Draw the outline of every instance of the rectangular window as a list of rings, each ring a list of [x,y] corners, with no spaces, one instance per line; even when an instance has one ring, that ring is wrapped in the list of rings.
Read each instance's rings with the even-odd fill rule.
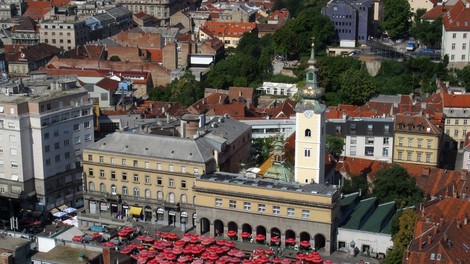
[[[68,159],[70,158],[70,152],[65,152],[65,158]]]
[[[139,182],[139,175],[137,174],[133,174],[133,182]]]
[[[100,170],[100,176],[98,177],[103,178],[105,177],[105,174],[104,170]]]
[[[414,139],[410,138],[408,140],[408,147],[412,147],[413,145],[413,140]]]
[[[186,180],[182,180],[181,183],[181,188],[186,189],[187,187]]]
[[[185,166],[181,166],[181,173],[186,173],[186,167]]]
[[[356,146],[351,146],[350,149],[350,155],[352,156],[356,156]]]
[[[398,151],[398,155],[397,159],[400,160],[402,160],[403,152],[402,151]]]
[[[150,176],[149,175],[145,175],[145,184],[150,184],[151,183]]]
[[[90,128],[90,122],[88,121],[84,123],[84,128]]]
[[[127,163],[126,159],[122,159],[122,165],[126,165]]]
[[[287,208],[287,216],[292,216],[290,217],[295,216],[295,209],[293,208]]]
[[[373,132],[373,125],[372,124],[368,124],[368,132]]]
[[[388,147],[384,147],[383,149],[382,156],[384,157],[388,157],[389,155],[389,148]]]
[[[468,123],[467,119],[464,119],[463,122],[464,125],[467,125],[467,121]]]
[[[302,210],[302,218],[305,219],[309,219],[310,217],[310,211],[308,210]]]
[[[452,43],[451,49],[454,50],[455,50],[456,44],[454,43]]]
[[[417,143],[418,141],[418,148],[422,148],[422,142],[423,140],[422,139],[418,139]]]
[[[366,140],[366,144],[374,144],[374,138],[372,137],[367,137]]]
[[[93,176],[93,168],[89,168],[88,173],[89,176]]]
[[[374,154],[374,147],[365,147],[365,156],[373,156]]]
[[[174,179],[170,178],[169,181],[169,185],[170,187],[174,187]]]
[[[149,162],[145,162],[144,165],[146,169],[149,169],[150,167],[150,163]]]
[[[73,129],[75,130],[73,131],[78,131],[79,129],[79,124],[74,124]]]
[[[111,179],[116,179],[116,172],[115,171],[111,171]]]
[[[138,167],[138,161],[137,160],[133,160],[133,165],[134,167]]]
[[[341,134],[342,128],[341,126],[336,126],[336,132],[337,134]]]
[[[87,142],[91,141],[91,134],[86,134],[85,137],[85,141]]]
[[[350,139],[350,144],[355,145],[357,142],[357,138],[354,136],[353,135]]]
[[[263,213],[265,212],[266,208],[265,204],[258,204],[258,212]]]
[[[235,209],[237,204],[236,200],[230,200],[229,203],[229,208]]]
[[[459,133],[459,132],[456,128],[454,131],[454,137],[457,137]]]
[[[93,156],[92,155],[88,155],[88,161],[93,161]]]
[[[412,160],[412,152],[407,152],[407,160],[410,161]]]
[[[450,129],[446,129],[445,132],[446,135],[450,135]]]
[[[169,166],[169,171],[172,172],[174,171],[174,167],[171,163]]]
[[[199,175],[199,168],[194,167],[193,170],[194,175]]]
[[[446,121],[446,125],[447,123],[449,125],[451,120],[449,119],[447,119]]]
[[[55,157],[55,161],[58,162],[61,160],[60,155],[56,155]]]
[[[81,141],[80,136],[76,136],[75,138],[74,136],[74,142],[75,144],[79,144]]]
[[[465,50],[466,48],[466,43],[463,43],[462,45],[462,49]]]
[[[127,181],[127,173],[126,172],[122,172],[122,179],[123,181]]]
[[[455,125],[459,125],[459,119],[455,119],[454,122]]]
[[[304,156],[306,157],[310,157],[310,156],[311,152],[310,154],[311,150],[310,148],[305,148],[304,151]]]
[[[417,161],[420,162],[422,161],[422,153],[419,153],[418,151],[417,156]]]
[[[49,139],[49,133],[47,132],[45,133],[44,134],[44,139]]]
[[[161,177],[157,177],[157,185],[162,185],[162,178]]]
[[[279,215],[280,213],[280,206],[273,206],[272,213],[275,215]]]
[[[390,138],[387,137],[383,138],[383,143],[384,145],[388,145],[389,143],[389,139]]]
[[[356,124],[351,124],[350,128],[350,132],[353,133],[357,132],[356,131]]]
[[[222,203],[223,205],[222,200],[223,199],[218,198],[215,198],[215,206],[218,207],[222,207]]]
[[[384,125],[384,131],[385,133],[389,133],[390,131],[390,125]]]
[[[110,158],[110,163],[113,164],[115,164],[115,158],[113,157]]]
[[[399,146],[403,146],[403,138],[399,138]]]
[[[99,162],[102,163],[104,162],[104,156],[99,156]]]
[[[244,202],[243,206],[244,210],[248,211],[251,210],[251,203],[249,202]]]
[[[430,149],[431,149],[432,145],[432,141],[430,140],[428,140],[427,143],[427,148]]]
[[[65,139],[64,142],[64,146],[68,146],[70,143],[69,139]]]
[[[429,163],[431,162],[431,155],[432,154],[428,153],[426,155],[426,162]]]
[[[162,164],[158,163],[157,164],[157,170],[162,170]]]

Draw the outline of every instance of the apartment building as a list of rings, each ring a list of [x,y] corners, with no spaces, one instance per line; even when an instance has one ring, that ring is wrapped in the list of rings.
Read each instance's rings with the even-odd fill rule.
[[[393,154],[393,162],[402,163],[410,163],[422,165],[438,166],[441,158],[440,154],[442,138],[442,130],[430,122],[428,118],[418,115],[413,116],[404,114],[397,114],[395,118]]]
[[[81,159],[82,149],[94,140],[92,105],[88,98],[86,90],[78,86],[75,77],[33,77],[23,79],[21,83],[9,82],[1,85],[2,96],[0,102],[0,215],[7,218],[12,214],[16,214],[21,208],[25,209],[48,210],[60,205],[81,206],[82,202]],[[39,207],[34,208],[37,202]]]
[[[336,119],[328,119],[326,125],[327,134],[340,136],[344,138],[345,144],[344,150],[342,156],[379,160],[381,161],[392,162],[393,144],[393,139],[394,135],[393,131],[394,125],[394,117],[384,117],[380,116],[374,117],[366,117],[362,118],[358,117],[347,117],[345,114],[342,118]]]
[[[55,46],[62,49],[69,50],[73,49],[78,45],[84,45],[88,40],[88,29],[84,20],[58,21],[60,20],[46,20],[40,23],[40,38],[41,42]]]
[[[207,233],[211,235],[225,234],[229,231],[235,231],[240,240],[245,237],[252,238],[258,242],[262,243],[275,240],[285,243],[290,240],[297,241],[308,241],[313,249],[324,249],[327,253],[332,252],[335,245],[335,223],[339,222],[340,198],[340,190],[333,185],[313,184],[303,185],[267,179],[257,179],[249,178],[243,175],[216,172],[218,173],[202,175],[196,179],[193,189],[197,197],[196,201],[197,219],[197,231],[202,234]]]
[[[220,39],[225,44],[225,48],[231,47],[235,48],[238,44],[241,38],[244,33],[252,33],[257,34],[256,23],[246,22],[228,22],[210,21],[206,21],[199,31],[199,39],[203,40],[207,39],[211,39],[216,37]]]
[[[467,18],[470,16],[470,3],[465,3],[462,1],[458,1],[442,18],[443,27],[441,45],[442,49],[441,54],[443,59],[446,54],[449,58],[450,67],[464,67],[470,60],[469,46],[470,44],[470,25]]]
[[[469,126],[470,118],[470,94],[465,93],[465,89],[460,89],[458,90],[441,87],[439,91],[440,95],[443,99],[443,112],[445,116],[444,128],[444,132],[446,135],[446,139],[444,143],[444,149],[453,149],[461,151],[465,148],[465,139],[467,132],[470,132]]]
[[[117,3],[121,4],[135,14],[143,12],[157,18],[157,19],[169,21],[170,17],[177,12],[189,8],[194,10],[196,6],[200,6],[201,1],[194,1],[194,2],[179,0],[161,0],[157,1],[151,0],[136,1],[128,0],[118,0]]]

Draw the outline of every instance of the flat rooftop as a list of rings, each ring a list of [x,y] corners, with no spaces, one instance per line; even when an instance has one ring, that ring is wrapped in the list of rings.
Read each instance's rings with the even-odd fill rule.
[[[0,237],[0,247],[1,249],[10,250],[14,251],[16,247],[17,248],[20,247],[26,244],[30,244],[31,242],[30,240],[19,238],[14,237],[10,236]]]
[[[245,174],[237,174],[231,173],[215,172],[217,173],[203,175],[197,178],[197,181],[210,181],[229,184],[233,185],[248,186],[258,188],[279,190],[292,192],[299,193],[305,193],[318,194],[322,195],[331,196],[338,190],[335,185],[315,184],[305,184],[291,183],[277,180],[254,178],[248,178],[243,175]]]
[[[61,246],[57,246],[48,252],[39,252],[35,254],[30,258],[33,260],[40,260],[44,262],[56,263],[67,264],[80,264],[87,263],[87,260],[80,260],[79,257],[82,253],[90,260],[94,259],[102,253],[100,252],[87,250],[80,248],[76,248]]]

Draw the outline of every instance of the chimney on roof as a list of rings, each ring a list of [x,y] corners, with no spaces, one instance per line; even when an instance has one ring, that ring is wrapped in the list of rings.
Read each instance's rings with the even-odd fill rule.
[[[428,234],[427,240],[427,244],[430,245],[432,242],[432,234]]]
[[[457,227],[460,228],[461,228],[462,224],[461,226],[461,222],[462,221],[458,220],[456,222]]]
[[[439,225],[442,226],[443,226],[444,222],[444,218],[441,217],[439,220]]]
[[[466,225],[468,224],[468,216],[466,213],[464,220],[463,219],[463,224]]]
[[[437,234],[438,232],[438,227],[439,226],[435,225],[433,230],[434,234]]]

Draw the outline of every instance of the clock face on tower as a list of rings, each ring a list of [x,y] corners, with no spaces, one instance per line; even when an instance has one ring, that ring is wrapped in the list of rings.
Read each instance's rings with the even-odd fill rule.
[[[313,111],[311,110],[308,110],[304,111],[304,114],[306,118],[311,118],[313,115]]]

